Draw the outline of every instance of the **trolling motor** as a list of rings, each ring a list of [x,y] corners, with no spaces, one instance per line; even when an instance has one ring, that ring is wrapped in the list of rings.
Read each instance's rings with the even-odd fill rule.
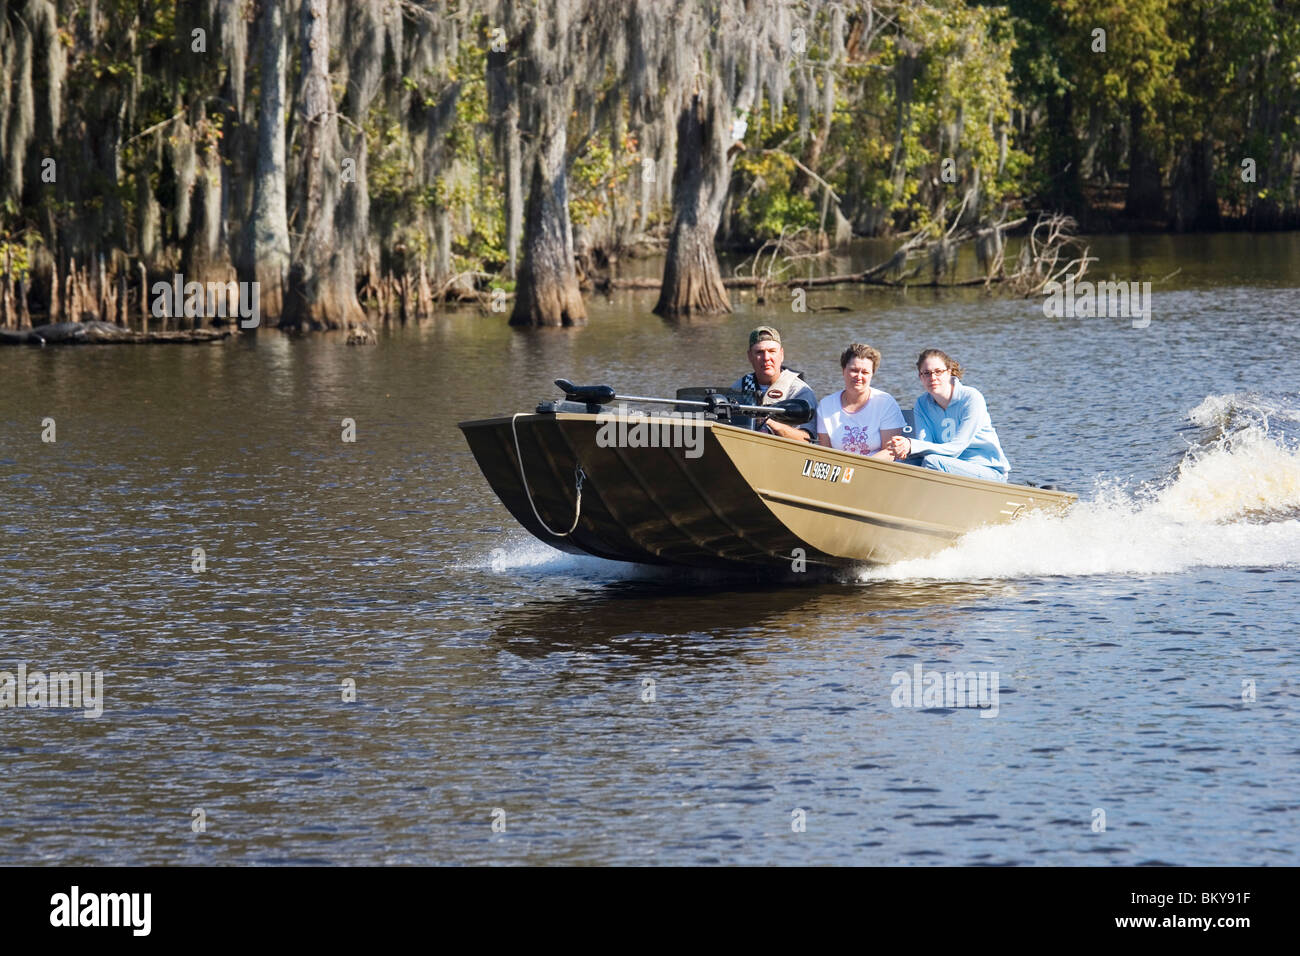
[[[554,382],[565,394],[565,401],[542,402],[536,408],[537,413],[574,412],[599,414],[604,406],[619,402],[632,402],[669,405],[679,408],[697,408],[717,421],[731,423],[733,416],[752,418],[771,418],[784,424],[795,425],[805,424],[813,419],[816,411],[811,404],[801,399],[791,399],[767,406],[743,404],[734,397],[714,389],[704,389],[700,400],[685,398],[670,399],[628,395],[617,395],[613,387],[607,385],[577,386],[562,378]]]

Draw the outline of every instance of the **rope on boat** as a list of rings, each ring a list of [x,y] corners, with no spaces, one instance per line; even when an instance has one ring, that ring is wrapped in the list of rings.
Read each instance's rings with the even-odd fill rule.
[[[524,470],[523,459],[518,437],[516,425],[516,420],[524,412],[516,412],[511,420],[512,432],[518,460],[521,478],[526,495],[533,512],[539,523],[549,534],[559,537],[567,536],[575,530],[579,521],[581,510],[582,487],[585,477],[580,463],[575,465],[575,515],[572,524],[568,530],[561,532],[553,530],[542,517],[535,506]]]

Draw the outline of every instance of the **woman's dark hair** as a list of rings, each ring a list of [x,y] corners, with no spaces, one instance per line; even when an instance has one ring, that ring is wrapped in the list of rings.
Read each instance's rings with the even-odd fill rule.
[[[927,358],[936,357],[940,359],[948,369],[953,377],[958,378],[962,377],[963,371],[958,363],[941,350],[937,349],[927,349],[921,353],[916,362],[916,367],[919,373],[922,365]]]

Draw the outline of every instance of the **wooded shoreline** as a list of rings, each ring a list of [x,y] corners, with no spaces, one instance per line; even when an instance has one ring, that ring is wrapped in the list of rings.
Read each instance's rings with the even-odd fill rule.
[[[501,0],[180,0],[173,4],[84,0],[0,0],[0,328],[25,329],[35,320],[172,325],[149,310],[149,283],[180,273],[187,282],[257,284],[259,313],[290,329],[360,328],[369,313],[381,321],[419,319],[446,301],[508,301],[513,325],[569,325],[585,323],[584,289],[652,288],[652,283],[618,277],[617,261],[649,243],[665,250],[655,313],[674,316],[729,311],[728,289],[793,281],[769,262],[763,274],[723,276],[716,248],[775,243],[790,262],[861,236],[896,237],[906,261],[845,280],[876,285],[983,284],[1026,294],[1053,268],[1038,258],[1003,269],[1001,244],[1011,222],[1076,222],[1079,229],[1268,229],[1300,227],[1300,89],[1289,66],[1300,58],[1300,10],[1263,1],[1156,0],[981,3],[968,0],[561,0],[532,6]],[[977,242],[979,274],[954,275],[951,246]]]

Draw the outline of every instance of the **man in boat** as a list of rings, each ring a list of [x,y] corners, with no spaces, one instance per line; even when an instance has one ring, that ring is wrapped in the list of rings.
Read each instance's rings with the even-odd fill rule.
[[[770,405],[790,399],[802,399],[816,409],[818,401],[813,390],[802,378],[800,373],[784,365],[784,353],[779,332],[772,327],[760,326],[749,334],[748,358],[753,370],[738,380],[731,388],[745,393],[744,404]],[[751,420],[751,427],[783,437],[817,444],[816,421],[797,426],[786,425],[770,418],[760,425],[757,419]]]

